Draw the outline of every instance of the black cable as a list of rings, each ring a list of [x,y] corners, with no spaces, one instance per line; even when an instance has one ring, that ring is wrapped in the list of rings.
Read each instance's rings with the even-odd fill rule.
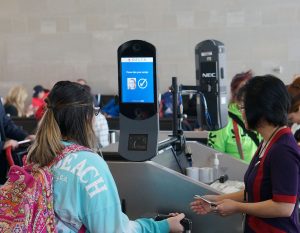
[[[173,147],[171,147],[172,152],[176,161],[179,168],[182,174],[184,174],[183,168],[181,166],[179,161],[177,157],[177,154]]]
[[[206,122],[209,130],[213,129],[212,128],[212,125],[211,118],[209,113],[206,99],[203,93],[201,92],[199,93],[202,98],[202,103],[204,107],[204,113]]]
[[[222,183],[225,183],[228,179],[229,178],[227,174],[225,174],[221,176],[213,181],[207,184],[210,185],[214,183],[219,180],[221,184]]]

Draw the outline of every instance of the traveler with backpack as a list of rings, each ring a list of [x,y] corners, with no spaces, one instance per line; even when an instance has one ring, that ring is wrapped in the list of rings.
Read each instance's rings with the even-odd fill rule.
[[[67,81],[59,81],[53,88],[46,99],[46,104],[47,108],[38,128],[35,141],[31,147],[27,159],[28,164],[37,164],[42,167],[52,165],[53,181],[53,190],[54,208],[57,222],[56,227],[59,232],[77,232],[85,228],[87,232],[99,233],[134,232],[182,232],[183,228],[179,221],[184,218],[184,214],[178,214],[166,220],[156,222],[150,219],[139,219],[135,221],[130,221],[126,215],[122,212],[120,201],[116,185],[107,165],[101,156],[93,151],[95,140],[92,124],[94,118],[93,97],[82,85]]]

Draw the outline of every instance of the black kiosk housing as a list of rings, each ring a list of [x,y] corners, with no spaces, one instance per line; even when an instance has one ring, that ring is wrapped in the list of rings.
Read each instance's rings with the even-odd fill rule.
[[[196,77],[196,83],[201,89],[203,99],[197,98],[197,113],[200,125],[203,130],[217,130],[226,126],[227,122],[227,113],[228,109],[227,96],[227,92],[225,74],[225,48],[223,43],[219,41],[215,40],[206,40],[197,44],[195,48]],[[202,100],[205,99],[205,102]]]
[[[118,49],[118,78],[119,92],[120,114],[120,129],[119,152],[122,157],[131,161],[143,161],[148,160],[156,156],[157,151],[159,124],[158,112],[157,95],[156,64],[156,48],[151,44],[141,40],[131,40],[121,45]]]

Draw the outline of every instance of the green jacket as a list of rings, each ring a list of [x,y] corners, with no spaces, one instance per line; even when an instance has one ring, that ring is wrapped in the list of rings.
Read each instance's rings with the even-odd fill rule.
[[[232,118],[228,117],[228,124],[223,128],[219,130],[215,131],[210,131],[208,137],[208,145],[213,148],[217,150],[228,154],[236,158],[241,159],[238,149],[236,140],[233,127],[233,122]],[[240,139],[244,156],[244,161],[250,163],[253,156],[257,149],[256,145],[250,137],[244,132],[242,128],[238,124],[238,130],[240,137]],[[242,120],[242,114],[238,108],[237,104],[229,104],[229,107],[228,111],[236,115]],[[258,137],[261,139],[261,136]]]

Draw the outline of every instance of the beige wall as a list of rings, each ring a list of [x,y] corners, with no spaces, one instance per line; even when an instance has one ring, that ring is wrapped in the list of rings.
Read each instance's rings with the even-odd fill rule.
[[[222,41],[226,47],[228,81],[237,72],[251,68],[257,74],[272,73],[279,76],[287,83],[291,81],[293,74],[300,72],[300,0],[254,0],[250,1],[242,0],[102,0],[0,0],[0,95],[5,96],[9,88],[16,84],[24,84],[30,93],[34,84],[41,84],[49,88],[58,80],[67,79],[74,80],[78,78],[86,78],[94,91],[106,94],[117,92],[117,62],[116,51],[118,46],[125,41],[133,39],[142,39],[153,43],[157,49],[158,73],[160,90],[164,91],[171,82],[171,76],[177,76],[180,82],[186,84],[195,84],[194,48],[197,43],[207,39],[216,39]],[[283,67],[282,73],[273,72],[279,66]]]

